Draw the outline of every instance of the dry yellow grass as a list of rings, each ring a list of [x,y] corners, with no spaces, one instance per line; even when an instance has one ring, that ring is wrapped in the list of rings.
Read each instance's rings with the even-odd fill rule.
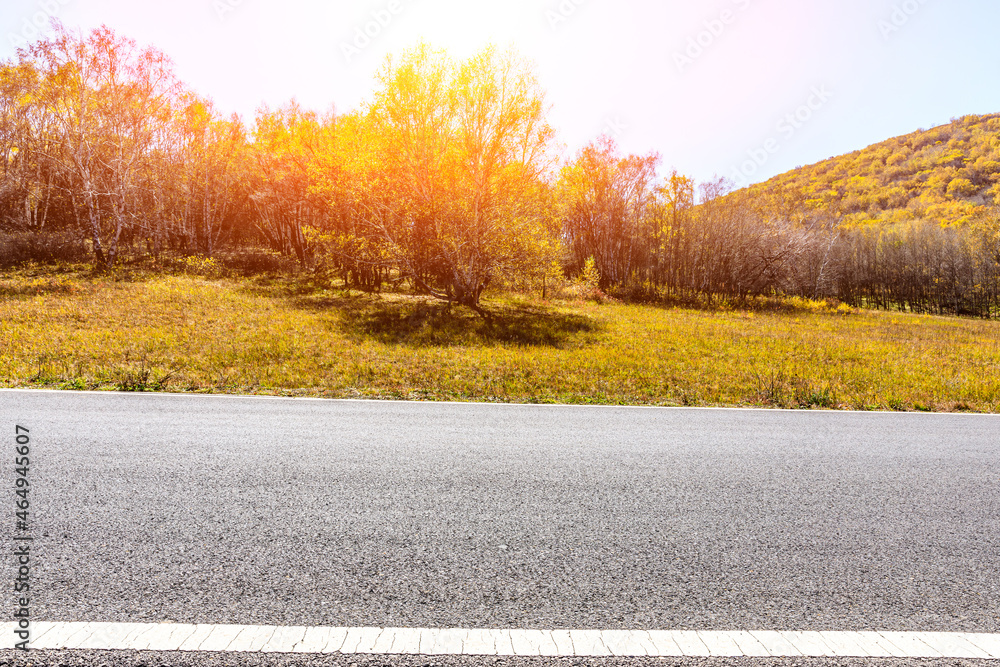
[[[0,386],[149,390],[411,399],[659,405],[814,407],[855,409],[1000,411],[1000,323],[874,312],[844,313],[804,301],[777,312],[714,311],[508,298],[487,303],[496,316],[488,322],[463,311],[401,295],[376,296],[293,289],[289,285],[165,275],[128,283],[24,271],[0,275]]]

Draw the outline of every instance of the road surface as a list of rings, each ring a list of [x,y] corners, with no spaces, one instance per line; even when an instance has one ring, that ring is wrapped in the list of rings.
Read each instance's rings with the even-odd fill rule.
[[[998,633],[1000,624],[1000,416],[323,401],[233,397],[2,391],[0,409],[13,451],[15,424],[30,429],[34,551],[32,616],[35,620],[340,627],[709,630],[861,630]]]

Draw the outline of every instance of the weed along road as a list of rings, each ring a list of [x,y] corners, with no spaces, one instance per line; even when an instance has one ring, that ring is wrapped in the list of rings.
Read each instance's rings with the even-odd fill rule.
[[[86,650],[121,647],[184,651],[193,665],[210,651],[327,651],[333,665],[342,653],[474,653],[530,652],[552,655],[644,655],[670,643],[678,655],[791,655],[805,655],[812,644],[833,655],[897,655],[1000,658],[1000,416],[362,402],[208,396],[0,391],[0,410],[13,452],[15,425],[31,431],[31,615],[35,647]],[[1,661],[10,658],[14,623],[6,623]],[[9,545],[14,523],[4,522]]]

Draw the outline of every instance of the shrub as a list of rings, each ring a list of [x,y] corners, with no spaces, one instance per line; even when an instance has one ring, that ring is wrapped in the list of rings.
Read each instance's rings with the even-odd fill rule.
[[[968,197],[973,195],[979,190],[968,178],[954,178],[949,184],[947,188],[947,195],[950,197]]]
[[[575,286],[575,292],[581,298],[588,300],[603,301],[607,299],[607,295],[600,289],[600,274],[597,268],[594,257],[589,257],[585,262],[584,267],[579,277]]]
[[[293,273],[297,270],[298,265],[295,259],[270,250],[250,248],[219,257],[219,262],[227,270],[246,277],[264,274],[280,274]]]
[[[89,260],[89,249],[86,243],[73,234],[66,232],[40,233],[21,232],[0,233],[0,267],[9,268],[28,263],[46,264],[83,262]]]

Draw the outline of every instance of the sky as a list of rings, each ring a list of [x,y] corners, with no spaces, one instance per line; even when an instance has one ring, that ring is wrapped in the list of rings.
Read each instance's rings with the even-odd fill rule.
[[[984,0],[505,0],[501,3],[466,0],[158,0],[5,0],[0,19],[0,60],[14,57],[17,46],[47,30],[36,28],[53,15],[69,28],[86,32],[104,24],[144,45],[155,46],[173,58],[179,78],[226,113],[237,112],[249,121],[262,103],[277,108],[294,98],[305,108],[346,112],[361,107],[376,89],[375,75],[388,54],[399,54],[423,40],[467,58],[488,44],[513,47],[533,63],[550,107],[550,119],[567,159],[602,133],[611,134],[625,153],[660,153],[662,174],[673,168],[702,182],[721,175],[741,186],[920,129],[926,129],[965,115],[1000,112],[1000,1]]]

